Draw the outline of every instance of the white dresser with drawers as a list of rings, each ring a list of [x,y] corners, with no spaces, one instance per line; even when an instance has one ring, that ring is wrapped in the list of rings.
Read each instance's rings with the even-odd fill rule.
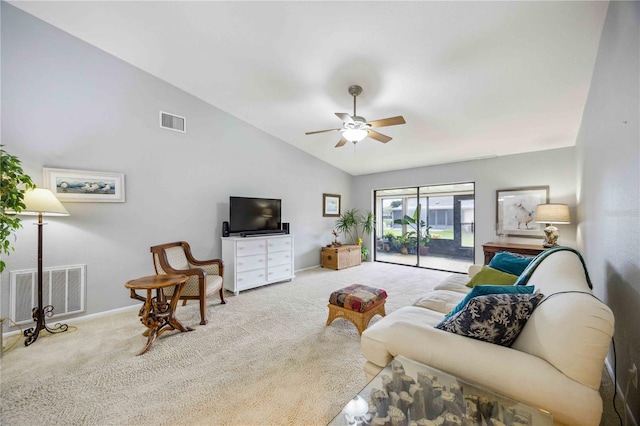
[[[224,263],[224,287],[236,295],[241,291],[281,281],[291,280],[295,278],[294,271],[293,235],[278,235],[243,237],[222,237],[222,259]]]

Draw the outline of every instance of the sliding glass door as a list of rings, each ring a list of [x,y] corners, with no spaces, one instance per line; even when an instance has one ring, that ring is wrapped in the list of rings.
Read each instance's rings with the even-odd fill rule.
[[[374,261],[378,261],[459,272],[467,272],[468,267],[474,261],[474,183],[441,185],[378,190],[374,192],[376,221]]]

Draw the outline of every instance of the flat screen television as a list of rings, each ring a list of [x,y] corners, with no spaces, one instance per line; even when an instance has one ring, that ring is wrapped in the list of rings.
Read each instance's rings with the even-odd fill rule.
[[[281,199],[276,199],[258,198],[240,197],[232,196],[230,198],[229,233],[235,233],[256,234],[281,232]]]

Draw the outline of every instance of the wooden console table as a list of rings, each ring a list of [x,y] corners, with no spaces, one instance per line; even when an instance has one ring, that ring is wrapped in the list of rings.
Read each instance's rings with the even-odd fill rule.
[[[488,265],[496,253],[503,251],[529,256],[535,256],[546,249],[541,245],[520,244],[510,243],[501,243],[489,242],[484,244],[483,243],[484,259],[484,264]]]

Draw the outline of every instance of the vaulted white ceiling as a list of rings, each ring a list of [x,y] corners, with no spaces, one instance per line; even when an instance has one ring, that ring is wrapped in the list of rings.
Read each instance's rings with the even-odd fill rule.
[[[107,2],[14,1],[9,3],[139,68],[166,81],[320,159],[355,175],[572,146],[576,143],[608,2],[577,1],[505,2],[430,1],[284,2],[159,1]],[[353,113],[353,101],[347,90],[352,83],[362,86],[363,92],[358,98],[358,114],[372,120],[403,114],[407,124],[377,129],[394,139],[384,144],[368,138],[354,146],[334,147],[341,135],[337,132],[306,136],[304,132],[341,127],[335,112]]]

